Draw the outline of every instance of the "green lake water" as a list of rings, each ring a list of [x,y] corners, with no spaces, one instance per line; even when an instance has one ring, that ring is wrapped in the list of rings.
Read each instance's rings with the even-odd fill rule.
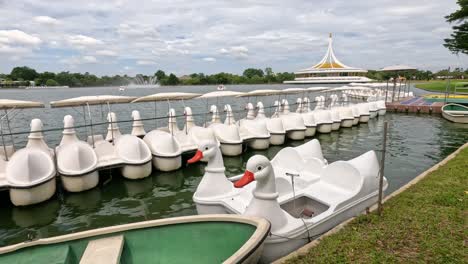
[[[116,171],[102,172],[99,187],[83,193],[67,193],[60,187],[52,199],[41,204],[27,207],[15,207],[9,202],[8,192],[0,192],[0,246],[21,242],[26,240],[59,235],[112,225],[184,215],[196,214],[192,196],[203,174],[204,165],[200,163],[188,166],[184,165],[182,169],[173,172],[163,173],[156,171],[148,178],[135,181],[126,180]],[[369,123],[327,134],[319,134],[315,137],[321,142],[324,155],[329,162],[351,159],[367,151],[381,149],[383,124],[385,120],[389,122],[389,129],[385,173],[389,183],[387,193],[392,192],[444,158],[468,140],[468,125],[451,123],[440,116],[432,115],[400,114],[388,113],[383,117],[372,119]],[[36,100],[45,102],[84,95],[103,94],[119,94],[118,88],[101,88],[57,89],[31,91],[7,90],[0,91],[0,98],[11,99]],[[28,129],[31,118],[39,117],[43,120],[45,129],[62,126],[62,119],[65,114],[72,114],[76,119],[76,125],[82,124],[79,109],[52,109],[48,108],[25,110],[18,114],[12,124],[14,131]],[[289,141],[282,146],[271,147],[264,151],[255,151],[248,150],[240,157],[224,158],[227,177],[242,173],[248,158],[255,154],[262,154],[272,158],[282,147],[303,144],[305,141]],[[139,109],[143,118],[154,116],[154,104],[150,104],[116,105],[111,107],[120,120],[129,119],[131,110]],[[139,96],[174,90],[200,92],[212,91],[216,87],[199,86],[182,88],[166,87],[158,89],[127,89],[123,94]],[[170,104],[180,114],[184,105],[192,106],[195,113],[206,110],[207,101],[197,99],[186,102],[175,102]],[[221,98],[209,100],[208,104],[217,103],[220,107],[225,103],[231,103],[236,111],[243,108],[248,99]],[[258,86],[232,86],[227,89],[242,91],[257,89],[286,88],[286,85],[260,85]],[[54,131],[45,134],[49,146],[53,147],[60,141],[61,131]],[[16,145],[22,147],[26,142],[27,135],[17,135],[14,139]],[[93,107],[93,118],[97,121],[102,121],[102,116],[99,107]],[[159,103],[157,111],[157,115],[167,112],[167,103]],[[119,125],[123,133],[129,133],[131,122]],[[144,121],[147,132],[156,125],[154,121]],[[272,97],[260,99],[267,105],[277,98]],[[79,137],[85,139],[86,130],[79,130]],[[105,133],[106,126],[100,126],[95,131]],[[196,117],[198,125],[204,121],[204,117]],[[158,127],[163,126],[165,121],[159,120]],[[296,96],[289,97],[291,104]]]

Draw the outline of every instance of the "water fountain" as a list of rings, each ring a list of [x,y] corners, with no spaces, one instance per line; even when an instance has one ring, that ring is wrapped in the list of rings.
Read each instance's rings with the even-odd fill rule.
[[[160,86],[159,83],[158,78],[155,76],[150,76],[147,78],[140,74],[138,74],[133,78],[129,78],[129,84],[124,86],[121,86],[121,88],[156,88]]]

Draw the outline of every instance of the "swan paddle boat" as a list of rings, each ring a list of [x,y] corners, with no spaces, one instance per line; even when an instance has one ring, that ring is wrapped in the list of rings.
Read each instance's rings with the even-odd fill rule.
[[[277,117],[270,118],[266,117],[264,110],[264,107],[262,102],[258,102],[256,106],[257,110],[257,113],[255,117],[254,121],[260,123],[264,122],[270,135],[269,142],[272,145],[280,145],[284,144],[285,139],[286,135],[286,131],[284,128],[283,123],[281,119]]]
[[[62,183],[65,189],[70,192],[79,192],[88,190],[96,187],[99,182],[98,165],[98,158],[93,148],[86,142],[79,140],[74,129],[74,118],[70,115],[66,115],[64,118],[64,127],[62,139],[59,145],[56,149],[57,161],[57,169],[61,177]]]
[[[135,97],[125,96],[103,95],[97,96],[85,96],[50,102],[51,107],[55,108],[60,107],[83,107],[83,115],[89,117],[89,125],[91,133],[87,138],[87,143],[91,145],[97,157],[97,170],[113,168],[120,168],[122,174],[125,178],[132,179],[138,179],[146,177],[151,174],[151,153],[149,147],[145,144],[143,140],[134,135],[122,135],[119,129],[117,117],[111,109],[111,105],[125,103],[129,103],[135,99]],[[107,118],[108,125],[106,138],[99,134],[94,134],[93,121],[91,113],[91,105],[106,105],[108,113]],[[71,169],[75,169],[64,155],[62,166],[65,176],[71,183],[75,179],[76,186],[69,185],[69,191],[77,191],[84,190],[92,185],[89,184],[79,183],[78,178],[71,179],[71,174],[67,174]],[[82,154],[75,153],[74,155],[86,155],[87,163],[92,163],[92,153],[84,154],[81,150]],[[67,133],[70,128],[65,127]],[[88,125],[85,118],[85,125]],[[87,166],[79,165],[83,167]]]
[[[220,144],[222,154],[228,156],[237,156],[241,154],[243,149],[243,140],[238,126],[234,123],[235,121],[233,116],[232,111],[230,106],[225,106],[227,113],[227,119],[225,123],[221,123],[218,111],[216,106],[212,105],[210,110],[212,113],[212,120],[210,126],[208,127],[212,129],[217,140]]]
[[[233,185],[237,188],[241,188],[256,180],[256,186],[252,192],[253,196],[243,211],[238,213],[244,215],[262,217],[269,220],[271,224],[271,235],[266,239],[264,251],[260,260],[261,263],[269,263],[295,250],[351,217],[359,215],[376,203],[378,199],[378,178],[379,166],[375,153],[371,151],[349,161],[338,161],[329,165],[321,172],[319,180],[302,188],[292,183],[292,191],[280,198],[280,192],[278,184],[275,180],[275,171],[273,165],[266,157],[259,155],[252,156],[247,163],[245,172],[242,178]],[[291,171],[292,178],[298,180],[302,175],[296,171]],[[385,190],[388,185],[385,179]]]
[[[245,108],[248,112],[246,118],[238,121],[239,131],[241,137],[243,141],[247,143],[249,147],[255,150],[263,150],[268,148],[270,143],[270,138],[271,136],[267,127],[267,122],[259,122],[256,120],[256,116],[254,108],[252,103],[248,103]]]
[[[442,116],[446,119],[453,122],[458,123],[462,123],[467,124],[468,122],[468,107],[463,105],[451,103],[447,104],[442,107]]]
[[[370,115],[369,105],[366,103],[359,103],[357,105],[359,112],[360,117],[359,118],[359,123],[368,123],[371,113]]]
[[[189,135],[191,139],[197,146],[198,147],[203,140],[211,140],[217,142],[218,146],[220,145],[220,144],[216,137],[212,128],[209,128],[198,126],[195,124],[191,108],[190,107],[186,107],[185,106],[184,111],[185,121],[186,119],[185,125],[183,129],[183,131]]]
[[[204,141],[192,159],[188,160],[189,164],[197,162],[201,160],[207,162],[205,169],[205,173],[194,194],[193,199],[199,214],[224,213],[229,213],[236,212],[227,207],[224,201],[238,197],[235,199],[251,199],[251,192],[245,192],[247,196],[240,196],[240,190],[234,188],[232,182],[239,179],[242,175],[236,176],[228,179],[224,174],[225,169],[223,159],[220,151],[215,142],[211,141]],[[281,186],[285,186],[284,191],[289,192],[292,190],[286,186],[291,186],[288,182],[290,179],[285,172],[297,168],[301,168],[306,175],[302,181],[303,186],[319,179],[317,172],[328,163],[323,156],[319,141],[315,139],[296,147],[288,147],[283,149],[277,154],[273,160],[275,169],[278,171],[277,176]]]
[[[107,263],[111,264],[126,263],[247,263],[257,263],[263,251],[263,246],[270,229],[269,221],[260,218],[234,215],[203,215],[199,216],[188,216],[146,221],[102,228],[53,237],[24,242],[0,248],[0,263],[80,263],[84,264],[97,263]],[[181,243],[190,245],[181,251]]]
[[[133,110],[132,113],[132,119],[133,119],[131,135],[138,136],[136,137],[143,138],[146,134],[146,130],[145,132],[143,121],[142,123],[140,112],[137,110]]]
[[[376,102],[378,110],[378,115],[381,116],[385,115],[386,113],[386,105],[385,100],[380,100],[376,101]]]
[[[290,112],[288,101],[285,99],[283,99],[280,105],[275,102],[280,108],[279,116],[281,119],[288,138],[292,140],[303,140],[305,137],[305,133],[307,129],[305,125],[304,126],[304,121],[303,117],[299,114]]]
[[[28,137],[28,141],[26,147],[17,151],[12,154],[10,159],[6,164],[5,173],[6,183],[9,188],[10,201],[16,206],[23,206],[35,204],[48,200],[53,196],[56,190],[56,171],[54,161],[53,150],[49,149],[44,140],[42,132],[42,123],[40,119],[33,119],[31,122],[31,131]]]
[[[316,124],[314,115],[310,110],[310,105],[308,97],[304,97],[304,99],[300,98],[297,98],[296,102],[297,106],[296,113],[301,114],[303,118],[304,122],[305,127],[306,125],[305,137],[311,137],[315,135],[316,131]]]

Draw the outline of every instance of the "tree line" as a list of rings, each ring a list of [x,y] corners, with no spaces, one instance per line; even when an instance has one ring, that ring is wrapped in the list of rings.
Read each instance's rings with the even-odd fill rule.
[[[156,77],[160,85],[216,85],[223,84],[227,85],[236,84],[267,84],[282,83],[285,81],[294,79],[294,73],[282,72],[275,73],[269,66],[265,69],[248,68],[243,71],[242,75],[222,72],[214,74],[195,73],[178,77],[172,73],[167,74],[161,70],[156,71],[153,75],[145,75],[139,74],[134,77],[125,75],[103,76],[99,77],[93,74],[87,73],[75,73],[65,72],[55,73],[46,71],[41,73],[29,67],[24,66],[22,67],[15,67],[10,74],[0,74],[0,87],[10,87],[27,86],[31,85],[29,81],[34,81],[36,86],[58,86],[81,87],[104,86],[121,86],[130,84],[136,79],[148,81],[152,78]],[[426,70],[419,70],[401,73],[399,74],[409,79],[423,80],[440,79],[446,77],[457,79],[468,79],[468,69],[456,68],[452,70],[445,69],[440,71],[434,72]],[[369,70],[366,77],[376,80],[387,80],[395,75],[394,74],[380,71]]]

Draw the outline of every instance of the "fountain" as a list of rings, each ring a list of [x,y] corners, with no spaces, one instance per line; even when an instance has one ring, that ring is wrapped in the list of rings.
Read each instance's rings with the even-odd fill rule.
[[[150,76],[146,79],[142,74],[138,74],[133,78],[129,78],[129,84],[124,86],[121,86],[121,88],[156,88],[160,86],[159,83],[158,78],[155,76]]]

